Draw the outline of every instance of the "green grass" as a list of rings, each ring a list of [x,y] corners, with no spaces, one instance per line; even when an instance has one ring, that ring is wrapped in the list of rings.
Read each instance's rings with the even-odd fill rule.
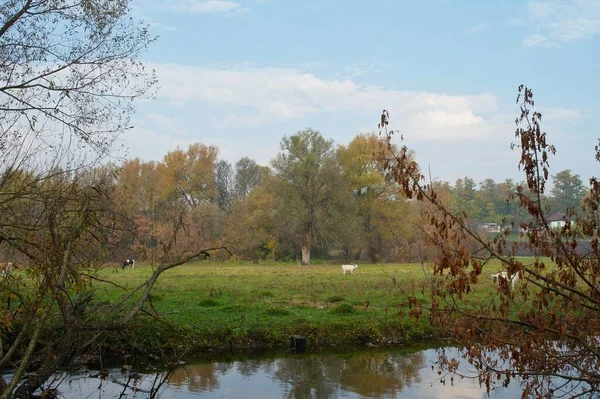
[[[325,264],[306,266],[276,263],[218,263],[194,262],[172,269],[163,274],[152,293],[152,306],[159,313],[162,323],[151,319],[139,321],[130,338],[136,340],[136,345],[147,347],[162,346],[171,350],[179,348],[183,351],[271,349],[288,347],[290,334],[305,335],[313,348],[378,344],[398,344],[434,336],[436,332],[426,318],[416,320],[407,316],[408,308],[403,291],[411,292],[414,283],[423,280],[424,274],[420,264],[360,264],[354,275],[343,275],[340,265]],[[149,266],[140,264],[134,269],[123,270],[108,268],[101,271],[101,277],[131,289],[140,284],[152,271]],[[495,290],[489,274],[501,269],[499,264],[488,264],[470,300],[478,300],[489,295]],[[101,285],[98,300],[115,303],[121,298],[122,291],[111,285]],[[423,303],[429,302],[426,293],[418,299]],[[394,278],[401,289],[394,285]]]
[[[394,284],[392,276],[407,289],[422,277],[421,265],[360,265],[353,275],[342,275],[341,265],[326,265],[298,266],[294,264],[207,263],[195,262],[165,272],[153,290],[151,302],[163,321],[175,327],[179,334],[188,337],[200,350],[215,347],[234,348],[247,346],[253,339],[268,347],[282,347],[288,345],[289,334],[299,334],[307,336],[313,345],[323,347],[336,345],[336,341],[345,344],[358,345],[380,342],[385,339],[398,342],[431,335],[433,331],[427,323],[398,317],[398,307],[406,307],[405,298]],[[130,289],[140,284],[151,272],[151,267],[139,264],[135,269],[124,270],[109,268],[101,271],[101,277]],[[110,285],[101,285],[98,300],[115,303],[121,298],[122,291]],[[146,320],[140,327],[147,331],[148,340],[161,329],[160,324]]]

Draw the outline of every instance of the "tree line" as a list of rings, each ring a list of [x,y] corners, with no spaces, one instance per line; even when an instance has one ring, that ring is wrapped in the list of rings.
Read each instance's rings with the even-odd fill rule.
[[[387,261],[421,261],[427,254],[423,224],[424,205],[402,195],[398,184],[378,160],[381,155],[381,138],[375,133],[357,135],[348,145],[337,145],[316,130],[307,129],[281,139],[280,151],[266,167],[247,156],[233,164],[218,157],[218,148],[198,143],[169,152],[160,161],[126,160],[121,166],[107,165],[96,167],[91,174],[111,186],[111,196],[119,214],[125,216],[133,233],[125,236],[114,254],[114,262],[132,255],[151,263],[166,252],[164,244],[173,233],[175,225],[180,222],[187,234],[172,244],[178,252],[193,244],[207,247],[225,245],[238,259],[255,260],[296,261],[307,265],[312,258],[367,259],[372,262]],[[467,176],[453,183],[436,181],[432,183],[448,209],[456,214],[465,211],[471,224],[495,223],[499,226],[510,227],[517,233],[521,222],[529,222],[531,217],[509,197],[526,184],[507,179],[502,182],[486,179],[479,183]],[[584,198],[586,190],[580,177],[565,169],[552,177],[554,184],[550,194],[542,199],[548,214],[576,209]]]

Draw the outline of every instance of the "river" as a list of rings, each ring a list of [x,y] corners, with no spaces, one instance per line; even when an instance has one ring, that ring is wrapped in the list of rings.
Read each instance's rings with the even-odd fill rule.
[[[451,377],[441,378],[435,366],[437,355],[433,348],[411,352],[371,350],[342,354],[310,354],[254,359],[192,363],[179,365],[168,370],[139,371],[133,366],[130,371],[123,371],[119,368],[105,369],[101,372],[89,370],[57,375],[56,383],[61,398],[295,398],[387,398],[476,399],[488,397],[484,387],[480,387],[476,379]],[[493,398],[520,398],[521,392],[518,382],[506,387],[494,387],[489,396]],[[468,372],[468,368],[463,367],[463,371]]]

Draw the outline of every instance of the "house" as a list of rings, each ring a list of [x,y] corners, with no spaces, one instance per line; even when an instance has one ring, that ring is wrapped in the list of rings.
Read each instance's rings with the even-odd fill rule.
[[[477,228],[478,232],[493,233],[500,233],[501,229],[499,225],[496,223],[480,223]]]
[[[547,218],[548,226],[552,229],[559,229],[563,227],[566,223],[567,217],[566,213],[558,212],[551,215]]]

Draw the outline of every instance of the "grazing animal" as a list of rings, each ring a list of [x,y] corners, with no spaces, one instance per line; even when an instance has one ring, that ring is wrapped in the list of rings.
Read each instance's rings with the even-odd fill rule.
[[[345,275],[348,270],[352,275],[353,273],[353,271],[358,267],[355,263],[354,265],[342,265],[343,274]]]
[[[8,262],[6,263],[0,263],[0,275],[4,276],[5,277],[11,274],[14,269],[13,263],[12,262]]]
[[[511,285],[512,290],[515,286],[519,279],[519,277],[518,273],[514,274],[510,279],[506,271],[502,271],[494,274],[491,274],[491,277],[495,280],[499,287],[500,285],[500,279],[502,279],[506,281],[510,281]]]
[[[130,265],[133,270],[135,266],[135,260],[133,259],[128,259],[124,261],[122,265],[122,269],[124,269]]]

